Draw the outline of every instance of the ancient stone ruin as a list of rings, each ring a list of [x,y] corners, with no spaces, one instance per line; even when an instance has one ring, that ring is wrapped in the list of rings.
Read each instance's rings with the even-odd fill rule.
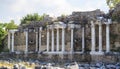
[[[117,51],[117,48],[120,48],[120,41],[118,37],[116,36],[120,34],[120,30],[117,28],[120,28],[119,24],[117,23],[112,22],[108,15],[98,9],[97,10],[84,12],[73,12],[71,15],[63,17],[58,17],[57,20],[53,20],[53,18],[49,17],[48,17],[42,21],[38,22],[34,21],[27,25],[23,25],[21,26],[16,30],[9,30],[8,39],[8,48],[13,55],[13,53],[16,54],[18,56],[22,54],[26,55],[21,57],[29,57],[47,60],[48,59],[50,59],[56,61],[62,59],[66,60],[85,61],[103,61],[107,59],[108,59],[109,62],[112,58],[114,62],[115,61],[114,56],[110,56],[111,52]]]

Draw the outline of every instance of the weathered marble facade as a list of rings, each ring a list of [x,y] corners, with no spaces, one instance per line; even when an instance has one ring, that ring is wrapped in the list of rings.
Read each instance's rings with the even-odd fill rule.
[[[28,25],[22,26],[18,30],[14,30],[10,31],[11,36],[8,35],[8,47],[10,50],[10,52],[25,52],[26,54],[30,52],[37,52],[38,54],[45,53],[43,54],[56,55],[60,55],[60,57],[66,54],[70,56],[70,54],[79,54],[77,55],[83,54],[89,52],[89,55],[103,55],[106,53],[117,51],[119,51],[120,46],[120,42],[119,37],[120,31],[119,29],[120,27],[118,23],[115,23],[111,22],[109,18],[104,18],[100,16],[105,16],[105,14],[99,10],[94,10],[96,11],[80,12],[73,12],[72,15],[71,15],[64,17],[58,17],[58,20],[54,21],[51,20],[51,21],[32,22]],[[63,22],[60,22],[61,21]]]

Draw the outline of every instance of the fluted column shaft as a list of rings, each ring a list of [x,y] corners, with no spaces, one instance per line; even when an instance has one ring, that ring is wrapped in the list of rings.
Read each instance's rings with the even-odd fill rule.
[[[16,32],[12,32],[12,47],[11,52],[14,52],[14,33]]]
[[[36,50],[35,50],[37,53],[38,49],[38,32],[36,32]]]
[[[49,52],[49,37],[50,39],[49,35],[50,37],[49,30],[49,29],[47,29],[47,52]]]
[[[54,29],[52,27],[52,53],[54,50]]]
[[[41,37],[42,31],[42,27],[40,27],[39,30],[39,52],[41,52]]]
[[[56,39],[57,47],[57,51],[59,51],[59,28],[57,28],[57,41]]]
[[[71,28],[71,52],[73,52],[73,28]]]
[[[100,22],[99,27],[99,52],[102,52],[102,24]]]
[[[83,26],[82,29],[82,52],[84,52],[85,44],[85,35],[84,32],[85,34],[84,28]]]
[[[10,32],[8,32],[8,48],[10,51],[10,40],[11,42],[10,37]]]
[[[110,42],[109,29],[109,24],[106,24],[106,52],[110,52]]]
[[[26,33],[26,42],[25,53],[29,52],[28,51],[28,31],[24,32]]]
[[[65,28],[62,28],[62,52],[66,51],[65,50],[65,37],[64,39],[65,33]]]
[[[95,26],[93,22],[91,24],[91,34],[92,44],[91,51],[94,52],[95,52]]]

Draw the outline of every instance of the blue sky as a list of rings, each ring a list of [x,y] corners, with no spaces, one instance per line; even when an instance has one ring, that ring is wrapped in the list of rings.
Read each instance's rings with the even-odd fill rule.
[[[64,14],[68,15],[72,13],[74,11],[89,11],[97,9],[101,9],[101,11],[107,12],[109,8],[108,7],[106,4],[106,0],[0,0],[0,22],[9,22],[10,20],[14,20],[16,24],[19,24],[20,23],[20,19],[24,16],[28,14],[37,13],[40,15],[44,14],[45,13],[50,15],[51,16],[56,17],[62,15],[60,14]]]

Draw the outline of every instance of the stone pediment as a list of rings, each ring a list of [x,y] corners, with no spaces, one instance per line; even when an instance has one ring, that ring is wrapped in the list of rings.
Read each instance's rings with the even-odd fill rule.
[[[17,32],[19,30],[16,29],[12,29],[14,30],[9,30],[9,32]]]
[[[49,25],[49,27],[50,29],[55,28],[65,28],[66,26],[67,25],[63,22],[54,22],[53,24]]]

